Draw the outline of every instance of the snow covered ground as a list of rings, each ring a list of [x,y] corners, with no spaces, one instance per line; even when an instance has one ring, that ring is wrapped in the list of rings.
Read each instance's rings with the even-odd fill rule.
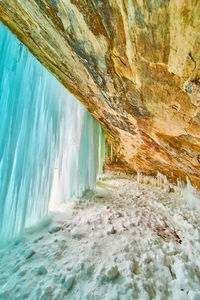
[[[200,212],[188,210],[183,199],[173,193],[167,193],[151,186],[139,184],[132,178],[114,178],[106,176],[99,185],[95,193],[89,193],[80,201],[59,207],[60,211],[53,212],[50,217],[36,227],[29,230],[21,240],[17,240],[0,251],[0,299],[10,300],[15,299],[43,299],[100,300],[105,299],[110,300],[149,299],[162,300],[166,299],[175,300],[193,299],[191,300],[200,300]]]

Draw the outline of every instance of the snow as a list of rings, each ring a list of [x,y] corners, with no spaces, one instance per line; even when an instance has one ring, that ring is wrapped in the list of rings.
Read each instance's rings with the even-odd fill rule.
[[[149,185],[138,184],[135,178],[113,178],[108,175],[104,175],[95,192],[90,192],[77,201],[62,205],[47,218],[37,226],[29,229],[21,240],[17,240],[0,251],[0,299],[83,299],[92,300],[97,299],[118,300],[141,299],[139,300],[152,299],[156,300],[163,299],[178,300],[191,299],[195,300],[200,299],[200,212],[188,210],[185,199],[175,193],[169,193]]]

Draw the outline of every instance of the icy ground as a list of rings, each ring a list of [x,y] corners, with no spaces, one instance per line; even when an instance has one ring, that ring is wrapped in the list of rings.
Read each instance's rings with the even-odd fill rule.
[[[106,177],[95,194],[89,194],[82,200],[73,204],[67,204],[65,212],[54,212],[49,220],[29,231],[22,240],[16,241],[0,251],[0,299],[10,300],[15,299],[41,299],[100,300],[159,299],[182,300],[187,299],[200,300],[200,213],[196,211],[188,211],[183,199],[172,193],[166,193],[161,190],[145,185],[139,185],[132,179]]]

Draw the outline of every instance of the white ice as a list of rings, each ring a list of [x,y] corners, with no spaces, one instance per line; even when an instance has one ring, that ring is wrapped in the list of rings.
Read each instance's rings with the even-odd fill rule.
[[[82,199],[61,206],[57,212],[52,212],[50,219],[45,219],[42,224],[26,233],[22,240],[17,240],[0,252],[0,299],[39,299],[100,300],[104,299],[111,300],[129,300],[133,299],[143,300],[148,299],[161,300],[196,300],[200,299],[200,212],[189,210],[185,200],[179,194],[167,192],[149,185],[138,184],[135,178],[114,178],[104,175],[95,193],[90,193]]]

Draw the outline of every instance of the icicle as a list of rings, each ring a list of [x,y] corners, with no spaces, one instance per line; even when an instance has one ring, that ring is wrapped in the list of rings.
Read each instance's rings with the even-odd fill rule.
[[[186,184],[184,183],[179,179],[177,179],[177,185],[174,185],[169,182],[166,176],[158,172],[156,177],[152,177],[144,175],[139,172],[137,172],[137,183],[140,184],[150,184],[155,187],[162,189],[166,192],[174,192],[177,194],[181,196],[186,200],[188,208],[192,209],[196,209],[200,210],[200,193],[192,186],[190,181],[188,177],[186,177]]]
[[[0,247],[14,236],[21,234],[24,228],[35,223],[48,213],[49,202],[51,198],[51,205],[81,196],[85,190],[94,188],[99,166],[98,149],[101,130],[100,125],[72,95],[49,73],[1,23],[0,28],[0,120]]]
[[[142,183],[140,179],[140,172],[138,170],[137,175],[137,182],[138,184]]]
[[[98,169],[99,179],[100,179],[103,172],[103,163],[105,159],[105,137],[104,132],[101,128],[100,130],[99,141],[99,171]]]
[[[182,194],[185,199],[187,202],[188,208],[193,209],[195,209],[200,210],[200,195],[196,189],[192,186],[190,181],[188,177],[186,177],[186,184],[183,188],[182,186]]]

